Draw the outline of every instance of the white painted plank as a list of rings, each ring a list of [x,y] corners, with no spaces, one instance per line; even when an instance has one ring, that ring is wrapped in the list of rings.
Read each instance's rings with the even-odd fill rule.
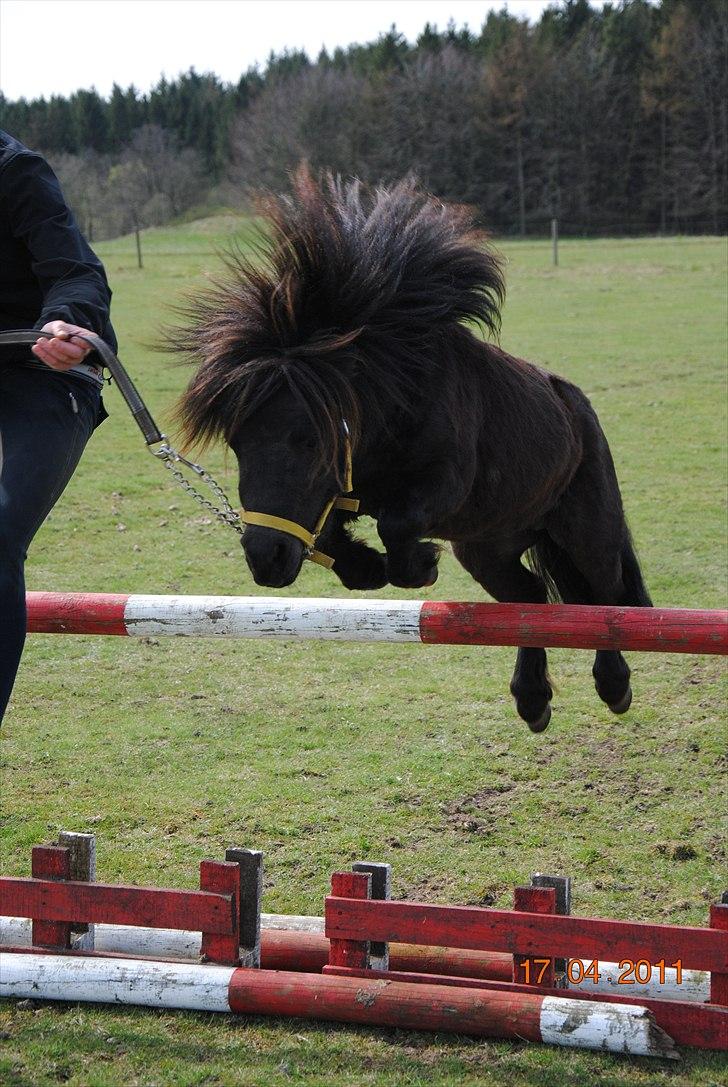
[[[397,601],[357,599],[191,596],[131,595],[125,605],[124,620],[130,636],[166,635],[185,636],[232,636],[250,638],[280,638],[349,641],[420,642],[419,620],[423,601]]]

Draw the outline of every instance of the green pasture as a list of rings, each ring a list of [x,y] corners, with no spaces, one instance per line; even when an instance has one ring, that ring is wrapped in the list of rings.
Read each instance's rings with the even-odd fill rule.
[[[227,844],[262,848],[266,855],[264,910],[320,914],[330,872],[362,857],[393,863],[395,895],[434,902],[509,905],[513,886],[537,870],[573,875],[575,913],[701,925],[726,884],[725,843],[726,787],[725,668],[720,658],[632,654],[634,705],[625,718],[612,717],[593,692],[590,653],[553,651],[549,659],[557,688],[552,725],[534,736],[516,716],[507,690],[515,651],[505,649],[31,636],[2,739],[3,871],[29,875],[30,845],[52,840],[60,828],[97,832],[99,879],[195,887],[200,858],[221,858]],[[656,604],[725,607],[726,240],[711,238],[563,241],[559,268],[552,267],[547,242],[503,242],[509,287],[501,341],[505,348],[564,374],[588,391],[610,440],[634,536]],[[687,1052],[674,1064],[440,1035],[105,1007],[7,1004],[0,1006],[0,1079],[10,1087],[67,1083],[77,1087],[139,1085],[419,1084],[570,1085],[711,1085],[725,1082],[728,1064],[721,1056]],[[33,545],[28,567],[29,589],[244,594],[255,592],[235,535],[209,521],[148,454],[116,390],[105,397],[112,416],[95,435],[75,478]],[[252,227],[245,220],[221,217],[145,234],[143,271],[137,269],[132,238],[99,245],[111,281],[121,357],[164,423],[187,372],[152,346],[173,305],[219,272],[218,252],[234,238],[245,247]],[[446,553],[432,597],[479,599],[483,594]],[[292,592],[303,595],[343,595],[336,577],[308,563]],[[204,460],[235,491],[234,464],[217,448]],[[394,588],[374,595],[408,595]]]

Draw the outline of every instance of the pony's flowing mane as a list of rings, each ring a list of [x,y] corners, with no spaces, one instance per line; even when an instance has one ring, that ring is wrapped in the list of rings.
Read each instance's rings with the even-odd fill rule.
[[[325,461],[337,463],[343,417],[356,440],[363,417],[381,413],[382,403],[410,411],[422,382],[424,368],[437,365],[443,341],[462,322],[473,322],[497,334],[505,287],[499,259],[487,246],[467,207],[448,205],[420,190],[411,178],[387,188],[366,189],[356,180],[344,182],[327,172],[316,178],[305,165],[294,175],[292,196],[266,197],[261,204],[266,223],[251,260],[239,254],[227,258],[228,277],[185,306],[186,327],[171,334],[170,347],[191,357],[198,368],[177,408],[187,443],[205,444],[215,437],[229,438],[268,396],[285,383],[305,408]]]

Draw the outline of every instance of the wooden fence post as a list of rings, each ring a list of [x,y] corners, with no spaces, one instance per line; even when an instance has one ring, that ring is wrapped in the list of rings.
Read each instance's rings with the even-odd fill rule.
[[[31,854],[31,874],[33,878],[63,881],[70,879],[70,854],[67,848],[56,846],[33,846]],[[68,949],[71,945],[71,923],[64,921],[49,921],[32,919],[32,944],[36,946]]]
[[[96,880],[96,839],[94,834],[60,831],[58,845],[64,847],[69,851],[70,866],[70,879],[77,881],[92,882]],[[79,950],[94,950],[94,928],[93,924],[73,923],[71,927],[72,946]]]
[[[541,956],[515,954],[513,961],[513,982],[538,988],[554,988],[555,973],[553,957],[545,954]],[[514,910],[540,914],[554,914],[556,910],[556,892],[553,887],[536,887],[531,886],[514,888]]]
[[[728,1006],[728,973],[721,973],[711,972],[710,993],[710,1003]],[[710,908],[710,927],[724,931],[728,931],[728,904],[722,902],[718,904],[712,904]]]
[[[532,873],[531,878],[531,887],[553,887],[555,891],[555,913],[568,916],[571,912],[571,896],[572,884],[571,877]],[[555,958],[554,963],[555,979],[554,983],[556,988],[568,988],[569,983],[568,972],[568,960],[563,958]]]
[[[329,965],[367,969],[369,965],[369,941],[362,941],[334,938],[330,940]],[[331,896],[344,898],[365,899],[371,898],[371,890],[372,876],[367,872],[334,872],[331,878]]]
[[[263,882],[263,851],[231,847],[226,849],[225,856],[226,861],[238,863],[239,867],[239,946],[240,962],[243,967],[260,968],[261,942],[261,906]]]
[[[200,864],[200,890],[232,895],[235,905],[232,930],[230,934],[220,934],[202,931],[201,948],[201,957],[203,961],[233,965],[239,965],[239,926],[240,904],[240,869],[236,862],[203,860]]]
[[[358,861],[352,864],[352,871],[371,874],[371,899],[388,901],[391,897],[391,889],[392,867],[389,863]],[[389,970],[389,946],[386,942],[372,941],[370,945],[370,968],[385,971]]]

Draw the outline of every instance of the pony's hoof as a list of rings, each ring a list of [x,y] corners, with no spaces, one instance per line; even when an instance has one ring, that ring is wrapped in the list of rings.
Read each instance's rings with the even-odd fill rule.
[[[404,554],[387,555],[387,571],[390,584],[403,588],[412,589],[432,586],[438,578],[438,560],[441,550],[439,546],[433,543],[421,541],[411,546]]]
[[[352,590],[366,590],[383,588],[388,582],[387,569],[385,556],[365,546],[353,547],[336,560],[334,566],[334,571],[338,576],[345,588]]]
[[[434,585],[438,578],[438,567],[434,566],[425,574],[409,574],[402,575],[388,570],[388,577],[389,583],[396,587],[408,589],[413,589],[426,588]]]
[[[632,701],[632,691],[631,687],[628,687],[626,692],[622,698],[618,702],[609,704],[610,711],[618,715],[624,714],[630,708]]]
[[[548,727],[552,714],[551,706],[548,704],[540,717],[534,721],[527,721],[528,728],[534,733],[541,733]]]

